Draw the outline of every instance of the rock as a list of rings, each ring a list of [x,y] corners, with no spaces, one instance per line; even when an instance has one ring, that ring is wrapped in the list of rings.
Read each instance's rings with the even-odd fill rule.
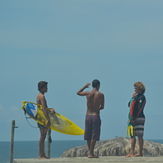
[[[128,154],[130,150],[131,144],[131,140],[130,138],[116,137],[118,138],[96,142],[95,150],[94,151],[95,155],[102,156],[124,156]],[[163,144],[153,142],[145,140],[144,141],[143,152],[144,156],[163,156]],[[74,147],[76,148],[67,149],[61,156],[62,157],[84,157],[88,156],[88,149],[87,145],[83,145],[85,146]],[[139,152],[138,151],[138,140],[137,140],[135,148],[135,153]]]

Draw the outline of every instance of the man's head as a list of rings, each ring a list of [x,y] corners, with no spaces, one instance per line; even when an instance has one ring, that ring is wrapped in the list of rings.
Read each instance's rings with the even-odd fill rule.
[[[48,82],[44,81],[40,81],[38,84],[38,90],[40,91],[44,88],[48,89],[47,88],[47,86]],[[47,91],[46,89],[45,93]]]
[[[137,93],[141,93],[144,94],[146,89],[145,88],[144,84],[141,82],[138,82],[134,83],[134,88]]]
[[[96,79],[92,81],[92,87],[95,88],[99,88],[100,86],[100,81]]]

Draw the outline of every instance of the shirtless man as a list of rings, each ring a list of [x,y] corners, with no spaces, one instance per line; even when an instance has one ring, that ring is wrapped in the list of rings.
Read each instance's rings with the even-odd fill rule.
[[[38,158],[41,159],[48,159],[50,158],[46,156],[44,152],[44,143],[48,129],[50,125],[50,120],[48,115],[48,111],[47,108],[48,108],[46,100],[44,95],[47,91],[48,90],[47,86],[48,82],[42,81],[41,80],[38,84],[38,89],[40,93],[38,95],[36,99],[37,104],[43,105],[42,106],[42,110],[44,113],[47,120],[46,125],[47,126],[42,125],[38,123],[38,128],[40,129],[40,133],[39,148],[39,154]],[[54,109],[51,109],[51,114],[55,113]]]
[[[91,84],[91,83],[88,83],[82,88],[77,92],[77,95],[82,96],[86,96],[87,100],[87,107],[85,124],[85,128],[84,139],[88,141],[87,142],[88,147],[90,154],[89,152],[88,158],[98,158],[98,156],[95,156],[94,153],[94,148],[97,140],[98,142],[100,138],[100,129],[101,123],[100,114],[100,110],[104,109],[104,94],[98,91],[100,87],[100,82],[96,79],[92,81],[92,84],[93,90],[91,91],[87,91],[83,92],[84,89],[88,88]]]

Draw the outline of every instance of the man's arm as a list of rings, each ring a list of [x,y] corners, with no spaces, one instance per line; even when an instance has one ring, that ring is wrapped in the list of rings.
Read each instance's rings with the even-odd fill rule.
[[[146,101],[145,96],[141,96],[138,100],[138,113],[136,117],[136,119],[144,108],[146,103]]]
[[[91,84],[92,83],[87,83],[85,86],[80,89],[77,93],[77,95],[81,96],[85,96],[89,93],[87,92],[83,92],[84,89],[89,88],[89,87]]]
[[[136,102],[135,98],[132,98],[130,106],[130,119],[131,121],[134,120],[135,116],[134,118],[134,111],[136,103]]]
[[[104,108],[104,100],[105,102],[104,98],[104,94],[103,93],[101,98],[102,98],[101,104],[99,110],[105,109]]]
[[[40,101],[42,106],[42,110],[47,120],[47,122],[46,126],[49,127],[50,125],[50,119],[48,113],[46,100],[44,96],[43,95],[40,99]]]

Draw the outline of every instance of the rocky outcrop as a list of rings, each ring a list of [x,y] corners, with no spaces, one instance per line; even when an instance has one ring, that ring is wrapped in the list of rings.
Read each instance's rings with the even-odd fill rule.
[[[130,150],[131,144],[130,140],[132,139],[119,137],[115,139],[111,139],[97,142],[95,148],[94,153],[95,151],[95,155],[102,156],[124,156],[128,154]],[[144,143],[143,152],[144,156],[163,156],[163,144],[153,142],[145,140],[144,139]],[[74,147],[76,148],[67,149],[61,156],[62,157],[81,157],[88,156],[88,149],[87,145],[83,145],[85,146]],[[135,153],[139,152],[138,151],[138,139],[135,148]]]

